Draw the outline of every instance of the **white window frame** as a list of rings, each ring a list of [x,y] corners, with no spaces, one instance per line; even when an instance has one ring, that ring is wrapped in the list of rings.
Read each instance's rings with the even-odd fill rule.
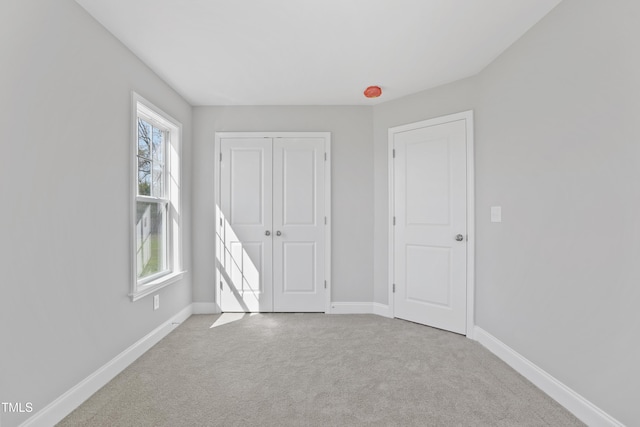
[[[131,258],[131,292],[129,296],[135,301],[179,280],[184,276],[182,257],[181,178],[181,148],[182,124],[176,120],[137,93],[132,92],[132,128],[130,157],[131,161],[131,217],[130,224]],[[166,230],[167,237],[166,254],[167,269],[163,271],[139,280],[137,276],[137,251],[136,220],[137,202],[154,202],[167,203],[167,211],[165,217],[167,223]],[[165,193],[163,198],[138,195],[138,118],[142,119],[165,132],[164,153],[164,184]]]

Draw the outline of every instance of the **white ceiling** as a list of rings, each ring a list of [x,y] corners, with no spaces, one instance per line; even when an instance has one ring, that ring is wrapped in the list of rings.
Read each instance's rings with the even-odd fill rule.
[[[193,105],[372,105],[474,75],[480,71],[561,1],[559,0],[182,0],[75,0]],[[380,85],[384,92],[379,99],[366,99],[362,93],[368,85]]]

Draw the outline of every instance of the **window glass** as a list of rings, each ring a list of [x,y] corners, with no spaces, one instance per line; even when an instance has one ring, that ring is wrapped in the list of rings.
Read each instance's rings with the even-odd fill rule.
[[[164,171],[163,165],[160,165],[154,162],[153,166],[152,177],[152,197],[164,197],[164,187],[163,183]]]
[[[137,277],[139,279],[158,274],[167,270],[167,234],[166,207],[164,203],[142,202],[137,202],[136,229],[136,237]]]
[[[138,156],[143,158],[150,159],[151,157],[151,126],[142,119],[138,119]]]
[[[138,195],[142,195],[147,196],[151,195],[151,162],[142,158],[138,157]]]
[[[153,159],[154,162],[160,163],[164,163],[164,132],[154,127],[152,130]]]

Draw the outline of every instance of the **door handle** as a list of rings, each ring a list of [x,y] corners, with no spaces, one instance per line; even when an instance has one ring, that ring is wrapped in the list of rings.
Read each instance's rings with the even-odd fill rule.
[[[266,236],[270,236],[271,234],[272,233],[268,230],[266,230],[265,233]]]
[[[279,236],[283,235],[282,234],[281,231],[277,230],[279,231],[276,231],[276,235]]]
[[[457,234],[455,238],[457,242],[458,241],[462,241],[464,240],[464,236],[461,234]]]

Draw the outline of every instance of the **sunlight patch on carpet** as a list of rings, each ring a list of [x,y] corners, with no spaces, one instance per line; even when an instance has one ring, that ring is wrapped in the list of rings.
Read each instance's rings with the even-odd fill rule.
[[[230,323],[240,320],[244,318],[254,316],[259,313],[222,313],[210,327],[211,328],[218,327]]]

